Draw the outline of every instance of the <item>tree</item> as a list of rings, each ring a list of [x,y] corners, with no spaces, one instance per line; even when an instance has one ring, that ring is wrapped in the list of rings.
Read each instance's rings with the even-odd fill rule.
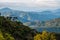
[[[42,40],[49,40],[50,36],[49,38],[50,34],[46,31],[43,31],[42,34],[41,38],[42,36]]]
[[[50,40],[56,40],[56,37],[54,33],[51,33],[50,36]]]
[[[45,31],[43,31],[42,34],[36,34],[36,36],[34,36],[34,40],[56,40],[55,34],[53,33],[49,33]]]
[[[0,15],[1,17],[1,12]]]
[[[13,19],[13,21],[17,21],[19,19],[16,17],[12,17]]]
[[[4,38],[5,36],[5,40],[15,40],[14,37],[10,36],[12,35],[8,33],[5,33]]]
[[[0,40],[5,40],[5,38],[4,38],[2,33],[0,29]]]
[[[34,36],[34,40],[43,40],[41,38],[41,34],[36,34],[38,35]]]

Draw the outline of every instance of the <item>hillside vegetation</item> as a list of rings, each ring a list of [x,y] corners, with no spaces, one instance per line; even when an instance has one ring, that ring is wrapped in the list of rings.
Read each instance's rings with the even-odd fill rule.
[[[27,26],[23,25],[24,24],[19,21],[13,20],[12,20],[9,18],[2,16],[0,16],[0,40],[59,40],[60,38],[59,39],[60,35],[59,37],[60,34],[51,33],[44,31],[40,33],[41,32],[38,32],[34,29],[32,29]]]
[[[33,36],[34,36],[36,31],[33,30],[27,26],[23,25],[23,23],[16,21],[12,21],[8,19],[1,16],[0,17],[0,40],[33,40]]]

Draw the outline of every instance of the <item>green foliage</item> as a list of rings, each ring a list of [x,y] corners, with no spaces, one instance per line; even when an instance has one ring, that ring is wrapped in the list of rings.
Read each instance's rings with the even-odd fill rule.
[[[11,36],[11,34],[5,33],[4,37],[5,39],[6,40],[15,40],[14,37]]]
[[[34,36],[34,40],[56,40],[56,37],[54,33],[49,33],[45,31],[43,31],[42,34],[36,34],[38,35]]]
[[[27,26],[23,25],[24,24],[18,21],[11,21],[10,19],[0,16],[0,40],[57,40],[55,39],[56,37],[54,33],[49,33],[45,31],[42,32],[42,34],[38,34],[38,32],[37,31],[32,29]],[[37,35],[36,36],[36,34],[37,34]],[[34,37],[34,35],[35,35],[35,36]]]
[[[5,38],[4,38],[2,33],[0,29],[0,40],[5,40]]]
[[[0,20],[0,24],[1,34],[0,32],[1,35],[0,40],[33,40],[33,35],[35,34],[34,31],[35,30],[33,30],[27,26],[23,25],[24,24],[18,21],[12,21],[8,18],[2,17],[1,15]]]
[[[11,36],[11,34],[2,32],[0,28],[0,40],[15,40],[14,37]]]

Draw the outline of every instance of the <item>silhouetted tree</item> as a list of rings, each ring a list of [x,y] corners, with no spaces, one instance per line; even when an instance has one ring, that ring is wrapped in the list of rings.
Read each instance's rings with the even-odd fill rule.
[[[1,12],[0,15],[1,17]]]
[[[16,17],[12,17],[13,21],[17,21],[18,18]]]

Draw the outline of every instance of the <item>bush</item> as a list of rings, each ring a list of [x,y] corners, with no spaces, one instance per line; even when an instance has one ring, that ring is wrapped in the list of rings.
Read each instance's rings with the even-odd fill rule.
[[[36,36],[34,36],[34,40],[56,40],[55,34],[53,33],[49,33],[45,31],[43,31],[42,34],[36,34]]]

